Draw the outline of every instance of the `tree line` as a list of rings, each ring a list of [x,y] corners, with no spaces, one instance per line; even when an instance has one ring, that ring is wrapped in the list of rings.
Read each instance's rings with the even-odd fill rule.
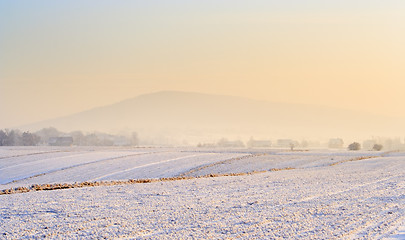
[[[44,128],[38,131],[32,133],[28,131],[21,131],[17,129],[8,129],[0,130],[0,146],[27,146],[48,145],[51,138],[65,137],[67,136],[72,137],[72,145],[83,146],[100,146],[129,145],[135,146],[139,144],[138,136],[136,132],[120,135],[116,135],[98,132],[86,133],[81,132],[83,131],[75,131],[67,133],[60,131],[52,127]]]
[[[38,135],[28,132],[22,132],[18,130],[10,130],[6,129],[4,130],[0,130],[0,146],[35,146],[39,144],[41,140],[41,139]]]

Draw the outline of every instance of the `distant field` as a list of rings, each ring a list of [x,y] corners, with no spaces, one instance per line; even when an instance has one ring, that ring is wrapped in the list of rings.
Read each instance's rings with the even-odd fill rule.
[[[113,148],[91,147],[41,147],[37,148],[11,147],[7,148],[0,148],[0,189],[18,186],[28,186],[34,184],[57,183],[68,183],[90,181],[121,180],[145,178],[151,178],[174,177],[182,175],[197,176],[216,173],[236,173],[258,171],[264,171],[276,168],[304,168],[324,166],[362,156],[377,156],[382,153],[372,152],[342,152],[330,151],[292,152],[284,150],[212,149],[164,148]]]
[[[362,151],[336,151],[324,150],[298,151],[251,149],[160,148],[36,147],[2,147],[0,151],[0,190],[42,184],[112,181],[135,179],[153,179],[179,177],[192,177],[185,180],[80,188],[1,195],[0,228],[0,238],[10,239],[21,238],[74,238],[92,237],[149,239],[220,238],[320,238],[324,239],[339,238],[387,238],[402,239],[399,230],[404,227],[405,213],[405,153],[395,152],[391,153]],[[212,175],[250,173],[249,175],[191,178]]]

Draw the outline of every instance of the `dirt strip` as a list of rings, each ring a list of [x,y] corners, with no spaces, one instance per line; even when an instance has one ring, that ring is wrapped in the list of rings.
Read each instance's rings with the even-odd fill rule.
[[[295,168],[282,168],[280,169],[274,168],[266,171],[257,171],[241,173],[212,174],[201,176],[193,177],[185,176],[165,178],[153,179],[132,179],[121,181],[102,181],[74,183],[67,183],[45,184],[35,184],[28,187],[20,187],[0,190],[0,195],[12,194],[32,192],[37,191],[46,191],[64,189],[89,187],[104,186],[125,185],[146,183],[163,182],[174,181],[194,179],[207,178],[221,177],[228,176],[241,176],[257,174],[267,172],[287,170],[291,170]]]
[[[256,154],[251,154],[239,157],[228,159],[222,161],[216,162],[201,166],[199,166],[179,175],[179,177],[185,177],[189,176],[193,173],[208,168],[223,164],[232,163],[230,162],[238,161],[244,159],[256,157],[260,156],[269,155],[265,153],[258,153]]]
[[[384,152],[379,155],[373,156],[361,156],[359,157],[346,160],[344,160],[330,164],[329,166],[333,166],[344,163],[348,162],[364,160],[369,159],[383,157],[387,157],[390,153],[400,152],[395,150],[394,151],[390,151]]]
[[[348,162],[357,161],[369,159],[382,157],[380,156],[366,156],[364,157],[360,157],[344,160],[330,164],[329,166],[333,166]]]
[[[0,157],[0,159],[6,159],[11,158],[22,157],[34,155],[38,155],[51,153],[66,152],[70,152],[66,150],[56,150],[54,151],[38,152],[31,153],[25,154],[16,155]]]

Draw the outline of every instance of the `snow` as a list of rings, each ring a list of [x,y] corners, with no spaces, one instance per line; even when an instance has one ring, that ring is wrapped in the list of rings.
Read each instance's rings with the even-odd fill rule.
[[[142,148],[61,148],[59,152],[53,152],[41,147],[38,152],[9,148],[14,153],[7,153],[7,149],[0,149],[0,169],[1,189],[37,183],[56,183],[82,181],[119,180],[139,178],[150,178],[173,177],[182,175],[201,176],[211,173],[231,173],[265,171],[249,175],[197,178],[183,180],[109,186],[104,186],[0,195],[0,238],[11,239],[61,238],[66,239],[100,238],[135,239],[222,239],[226,238],[259,239],[343,239],[404,239],[405,203],[405,153],[357,152],[318,150],[300,151],[232,149]],[[295,168],[289,170],[269,171],[276,168]]]
[[[188,151],[184,151],[176,149],[154,149],[156,150],[138,148],[134,149],[116,149],[112,150],[103,148],[97,149],[70,148],[69,151],[59,152],[41,152],[37,154],[19,155],[16,157],[12,157],[0,159],[0,189],[3,189],[20,186],[29,186],[33,184],[56,183],[68,183],[90,181],[113,180],[120,180],[144,178],[158,178],[175,176],[193,167],[242,156],[249,155],[248,153],[204,152]]]

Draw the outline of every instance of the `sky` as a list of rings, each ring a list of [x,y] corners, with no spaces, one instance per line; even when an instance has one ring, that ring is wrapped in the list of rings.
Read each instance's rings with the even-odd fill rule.
[[[191,1],[182,0],[118,1],[99,0],[95,1],[23,1],[2,0],[0,7],[0,129],[67,115],[110,104],[140,95],[160,91],[175,90],[238,96],[269,101],[320,105],[364,111],[383,115],[405,117],[402,107],[405,103],[405,0],[343,0],[335,1],[313,0],[304,1],[300,0],[275,1],[271,0],[223,0]]]

